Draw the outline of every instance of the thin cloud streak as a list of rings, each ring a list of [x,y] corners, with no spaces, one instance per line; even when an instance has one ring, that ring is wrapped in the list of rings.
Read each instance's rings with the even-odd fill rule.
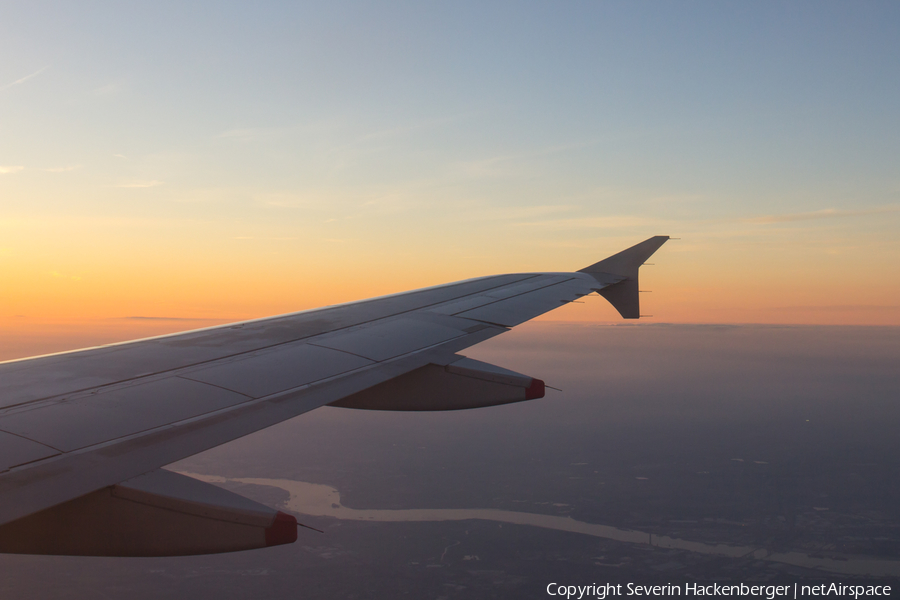
[[[71,275],[59,272],[54,270],[49,272],[49,275],[52,277],[62,279],[68,279],[78,281],[82,279],[81,276],[75,275]]]
[[[0,166],[0,174],[12,174],[20,172],[24,170],[24,166]]]
[[[51,67],[48,65],[35,72],[19,79],[2,87],[0,87],[0,91],[4,91],[13,87],[21,84],[39,75]]]
[[[878,214],[891,213],[900,211],[900,206],[894,205],[886,206],[860,210],[845,210],[830,208],[811,212],[777,215],[767,215],[753,218],[743,219],[744,222],[758,224],[772,224],[786,222],[846,217],[863,216]]]
[[[832,312],[855,311],[895,311],[900,310],[900,305],[879,305],[857,304],[848,304],[846,305],[806,305],[766,307],[762,310],[775,311],[821,311]]]
[[[663,222],[658,219],[653,219],[637,216],[610,216],[608,217],[594,217],[539,221],[531,221],[514,223],[510,225],[517,227],[535,227],[547,230],[572,230],[595,229],[609,229],[643,227],[649,227],[658,225]]]
[[[123,188],[147,188],[156,187],[161,185],[165,182],[154,180],[153,181],[125,183],[106,187]]]
[[[188,322],[195,321],[219,321],[223,319],[198,317],[181,317],[159,316],[143,316],[140,315],[136,316],[131,316],[121,317],[125,320],[140,321],[184,321]]]
[[[225,131],[215,136],[216,138],[225,139],[234,139],[242,141],[252,141],[276,138],[290,132],[292,128],[274,128],[256,127],[254,128],[238,128]]]
[[[504,221],[528,219],[537,219],[561,213],[571,212],[580,209],[580,205],[538,205],[536,206],[519,206],[497,207],[479,210],[468,210],[463,214],[466,221]],[[525,223],[516,223],[520,225]]]
[[[122,87],[120,83],[113,82],[100,87],[92,91],[93,96],[106,96],[120,92]]]
[[[472,177],[495,176],[512,176],[518,173],[513,167],[523,167],[525,162],[532,161],[576,150],[587,148],[599,144],[602,139],[593,139],[584,141],[552,145],[546,147],[518,153],[499,155],[478,160],[459,163],[457,169],[468,176]]]
[[[419,119],[412,122],[393,127],[376,130],[362,135],[349,143],[340,147],[343,148],[378,139],[391,138],[425,130],[431,129],[454,123],[470,118],[475,113],[469,112],[462,113],[444,116]]]

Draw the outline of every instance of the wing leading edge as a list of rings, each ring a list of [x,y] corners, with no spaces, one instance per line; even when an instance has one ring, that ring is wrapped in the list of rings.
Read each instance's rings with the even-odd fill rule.
[[[598,291],[626,318],[639,318],[638,267],[669,238],[659,235],[575,273],[528,273],[486,277],[315,310],[56,355],[0,363],[0,552],[148,556],[229,551],[293,541],[296,536],[279,534],[294,517],[257,508],[235,508],[229,499],[216,509],[215,496],[201,486],[178,484],[177,489],[197,490],[198,498],[171,495],[172,477],[157,474],[163,466],[324,405],[381,410],[452,410],[514,402],[543,396],[543,381],[463,357],[458,352],[584,295]],[[196,530],[210,530],[211,524],[196,515],[213,510],[224,523],[205,545],[176,543],[170,527],[154,526],[134,534],[130,541],[101,539],[78,543],[79,529],[63,525],[114,507],[122,524],[132,519],[154,522],[132,511],[147,510],[148,500],[131,501],[137,493],[158,499],[167,510]],[[137,530],[108,524],[97,531]],[[255,512],[248,529],[246,511]]]

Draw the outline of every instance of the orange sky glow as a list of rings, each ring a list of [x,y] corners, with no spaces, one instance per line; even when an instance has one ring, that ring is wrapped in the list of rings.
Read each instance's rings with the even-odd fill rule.
[[[199,11],[172,20],[166,12],[130,8],[41,10],[24,5],[8,10],[0,27],[0,111],[0,324],[5,358],[284,313],[497,273],[576,270],[656,234],[680,237],[665,245],[642,272],[643,311],[661,323],[743,323],[900,326],[900,115],[900,79],[893,77],[900,55],[892,19],[846,5],[811,13],[785,5],[759,6],[738,17],[735,6],[693,11],[674,6],[650,15],[624,2],[515,10],[521,21],[513,24],[499,4],[477,19],[438,5],[419,12],[361,4],[349,15],[325,6],[286,5],[266,10],[222,6],[215,27]],[[544,320],[606,322],[619,317],[602,298],[593,297],[546,314]]]

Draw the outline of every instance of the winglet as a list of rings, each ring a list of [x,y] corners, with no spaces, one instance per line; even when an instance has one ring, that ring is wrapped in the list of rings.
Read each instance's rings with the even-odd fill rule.
[[[590,274],[600,282],[607,285],[597,292],[605,297],[617,310],[623,318],[630,319],[640,318],[638,276],[639,268],[652,254],[668,240],[670,236],[655,236],[579,271]]]

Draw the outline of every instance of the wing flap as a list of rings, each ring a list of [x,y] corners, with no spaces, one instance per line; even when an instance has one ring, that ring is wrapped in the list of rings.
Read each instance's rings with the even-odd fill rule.
[[[590,294],[597,286],[597,282],[593,278],[574,275],[562,281],[539,289],[501,300],[476,308],[460,312],[456,316],[490,323],[507,327],[513,327],[580,297]]]
[[[212,366],[181,374],[183,377],[235,391],[253,398],[259,398],[311,383],[372,364],[372,360],[337,350],[304,343],[296,343],[245,356],[219,362]]]
[[[51,457],[59,454],[59,450],[47,446],[0,430],[0,473],[16,466]]]
[[[534,274],[528,279],[445,303],[429,308],[428,311],[432,313],[462,316],[468,311],[492,304],[502,300],[519,296],[551,286],[568,280],[572,278],[571,274],[558,275],[548,274]],[[551,303],[551,307],[556,307],[556,303]]]
[[[361,356],[373,361],[384,361],[423,348],[451,340],[466,334],[464,330],[442,324],[409,318],[395,318],[311,341],[316,345]]]
[[[245,395],[206,384],[177,377],[106,389],[61,400],[31,405],[17,412],[0,417],[0,430],[67,452],[142,432],[232,406],[250,400]]]

